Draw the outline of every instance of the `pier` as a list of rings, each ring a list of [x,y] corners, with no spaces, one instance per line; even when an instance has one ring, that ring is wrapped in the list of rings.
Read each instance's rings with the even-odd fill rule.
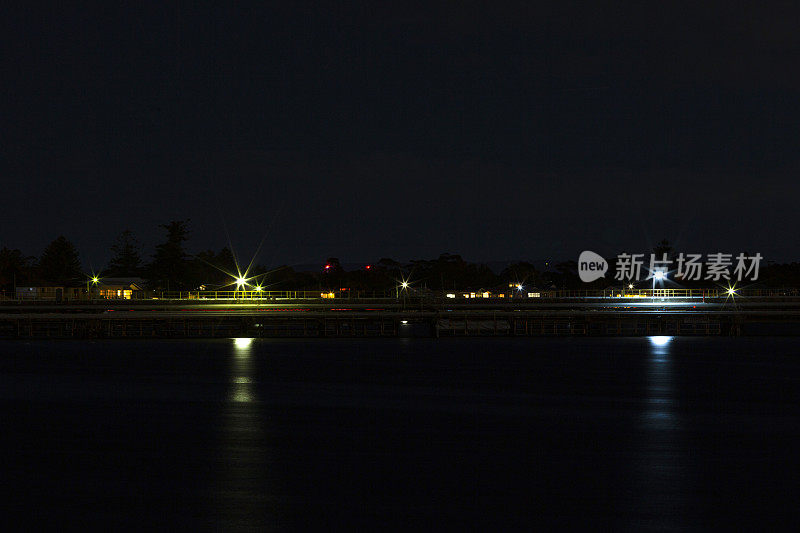
[[[652,294],[629,296],[602,294],[548,294],[534,298],[449,298],[443,295],[399,298],[347,298],[269,297],[210,298],[197,296],[165,298],[55,302],[49,301],[4,301],[0,307],[0,338],[44,338],[61,339],[80,338],[184,338],[255,337],[340,338],[349,337],[589,336],[706,335],[780,335],[800,333],[800,297],[791,291],[732,296],[708,291],[672,293],[657,290]]]

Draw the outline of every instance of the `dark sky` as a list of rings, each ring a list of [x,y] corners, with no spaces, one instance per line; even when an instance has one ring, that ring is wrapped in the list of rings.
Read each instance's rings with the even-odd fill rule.
[[[389,256],[399,260],[459,252],[469,260],[576,258],[580,250],[644,252],[664,236],[684,251],[761,252],[768,259],[800,259],[797,234],[800,166],[800,12],[793,1],[734,10],[729,4],[643,2],[634,7],[613,3],[558,8],[529,2],[479,4],[421,2],[398,10],[372,2],[354,6],[289,3],[291,8],[263,2],[256,8],[188,3],[180,8],[164,4],[24,7],[6,15],[3,22],[2,197],[0,244],[36,254],[61,232],[76,243],[85,263],[99,266],[109,258],[108,247],[120,231],[128,227],[149,247],[162,238],[157,224],[191,218],[191,250],[225,246],[225,225],[241,255],[251,254],[266,233],[262,263],[315,263],[336,255],[346,264]]]

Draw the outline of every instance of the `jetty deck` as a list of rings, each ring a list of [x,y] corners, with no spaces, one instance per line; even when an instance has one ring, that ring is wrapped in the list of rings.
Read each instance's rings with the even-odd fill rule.
[[[171,338],[272,337],[327,338],[352,337],[541,336],[731,335],[800,335],[800,296],[785,294],[745,298],[715,297],[671,297],[631,298],[609,297],[556,297],[529,299],[369,298],[339,299],[311,298],[102,300],[74,302],[8,301],[0,303],[0,338]]]

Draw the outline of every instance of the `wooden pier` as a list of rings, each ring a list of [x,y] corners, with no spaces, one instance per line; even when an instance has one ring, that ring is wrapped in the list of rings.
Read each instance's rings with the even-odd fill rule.
[[[717,302],[654,302],[648,305],[620,305],[616,302],[555,301],[524,305],[512,302],[455,304],[447,302],[348,302],[347,308],[319,300],[270,304],[194,303],[181,302],[138,304],[127,302],[105,302],[77,305],[0,306],[0,339],[169,338],[265,337],[328,338],[381,337],[460,337],[483,336],[501,337],[572,336],[730,335],[800,335],[800,302],[755,302],[733,306]]]

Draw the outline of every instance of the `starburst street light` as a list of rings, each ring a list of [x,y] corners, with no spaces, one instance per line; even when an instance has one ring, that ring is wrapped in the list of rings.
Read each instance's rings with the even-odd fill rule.
[[[399,280],[396,280],[397,284],[395,286],[396,293],[396,297],[399,298],[401,290],[406,292],[410,285],[409,280],[406,278],[402,277],[402,273]]]
[[[241,288],[246,283],[246,279],[243,277],[237,277],[235,281],[237,286],[237,288]]]
[[[662,271],[661,270],[653,272],[653,277],[652,275],[653,281],[653,292],[652,297],[655,298],[655,293],[656,283],[657,279],[660,282],[666,279],[666,273]]]
[[[97,286],[99,282],[99,276],[93,273],[91,276],[87,276],[87,287],[86,291],[87,293],[87,297],[89,297],[91,293],[90,292],[90,284],[94,286]]]

